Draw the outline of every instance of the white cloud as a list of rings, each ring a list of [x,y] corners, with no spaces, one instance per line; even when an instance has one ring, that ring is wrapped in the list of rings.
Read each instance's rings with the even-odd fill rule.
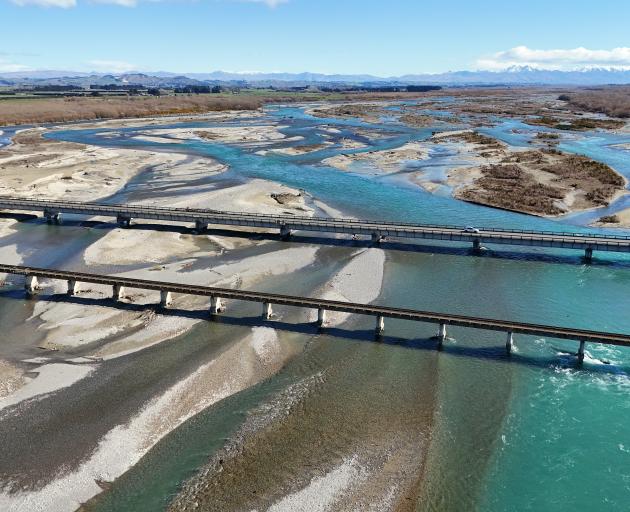
[[[477,60],[476,64],[479,69],[494,70],[501,70],[513,66],[529,66],[534,68],[565,71],[578,69],[599,68],[630,69],[630,47],[615,48],[610,50],[591,50],[586,48],[539,50],[529,48],[525,46],[519,46],[509,50],[496,53],[490,57]]]
[[[122,61],[108,60],[92,60],[88,62],[94,71],[105,72],[123,73],[132,71],[138,68],[136,65]]]
[[[31,69],[30,67],[23,65],[14,63],[5,59],[0,58],[0,72],[14,72],[27,71]]]
[[[76,0],[10,0],[15,4],[21,6],[25,6],[32,5],[46,7],[51,7],[68,8],[76,6]]]

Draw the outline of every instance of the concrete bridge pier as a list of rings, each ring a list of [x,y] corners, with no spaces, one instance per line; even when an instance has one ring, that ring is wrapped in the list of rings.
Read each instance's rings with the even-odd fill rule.
[[[281,238],[285,240],[289,239],[292,234],[292,230],[287,226],[283,224],[280,229],[280,234]]]
[[[319,308],[318,311],[317,324],[320,328],[325,326],[326,324],[326,310],[322,308]]]
[[[200,220],[196,220],[195,223],[195,232],[199,234],[203,233],[207,230],[208,224],[205,222]]]
[[[118,284],[114,284],[113,286],[112,299],[116,301],[119,301],[123,299],[125,290],[124,291],[124,286]]]
[[[25,289],[28,295],[35,293],[39,288],[39,284],[37,276],[32,275],[28,275],[26,276],[25,285]]]
[[[587,263],[591,263],[592,262],[593,254],[593,249],[590,247],[589,247],[585,249],[585,254],[584,258]]]
[[[481,246],[481,242],[479,239],[475,239],[474,241],[473,239],[473,252],[478,253],[482,251],[483,247]]]
[[[506,350],[508,355],[510,355],[514,346],[513,333],[512,331],[508,331],[507,333],[506,346]]]
[[[165,308],[166,308],[171,305],[172,301],[172,295],[170,291],[166,290],[160,290],[160,307]]]
[[[131,217],[119,214],[117,216],[117,222],[120,227],[129,227],[131,223]]]
[[[267,302],[264,302],[262,306],[262,316],[263,320],[271,320],[272,316],[272,304]]]
[[[213,315],[217,315],[221,313],[225,308],[221,298],[219,297],[213,296],[211,297],[210,306],[210,314]]]
[[[69,279],[67,282],[67,295],[72,296],[78,293],[79,286],[77,281],[73,279]]]
[[[58,224],[60,223],[61,215],[59,212],[53,210],[45,209],[44,212],[44,217],[45,217],[48,224],[52,224],[53,223]]]
[[[585,354],[585,342],[583,339],[580,343],[577,355],[578,359],[578,363],[581,364],[584,362]]]
[[[438,348],[440,348],[441,349],[446,338],[446,323],[442,322],[439,325],[437,337],[438,341]]]
[[[379,336],[383,333],[384,329],[384,318],[381,314],[376,317],[376,323],[375,332],[377,336]]]
[[[379,233],[377,232],[373,232],[371,235],[371,239],[372,243],[378,243],[382,242],[384,237]]]

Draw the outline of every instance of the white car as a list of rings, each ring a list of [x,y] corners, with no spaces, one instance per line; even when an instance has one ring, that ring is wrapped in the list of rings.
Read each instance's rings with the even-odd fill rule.
[[[471,226],[468,226],[462,231],[466,233],[470,233],[479,234],[480,232],[480,230]]]

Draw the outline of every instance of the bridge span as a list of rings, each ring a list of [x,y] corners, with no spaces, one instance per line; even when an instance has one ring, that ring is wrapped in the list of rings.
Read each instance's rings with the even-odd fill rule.
[[[202,232],[210,225],[216,225],[278,229],[283,238],[289,237],[293,231],[300,231],[370,236],[375,243],[387,237],[406,239],[423,239],[470,243],[477,251],[485,244],[497,244],[580,250],[584,252],[587,261],[591,260],[594,251],[630,253],[630,236],[623,236],[558,232],[513,230],[492,228],[480,228],[468,231],[458,226],[413,224],[337,218],[325,218],[285,215],[277,215],[219,211],[204,209],[174,208],[127,204],[84,203],[80,202],[0,197],[0,209],[42,212],[49,222],[59,222],[62,214],[114,217],[121,226],[129,226],[134,219],[169,221],[194,224],[197,232]]]
[[[586,342],[630,347],[630,335],[617,333],[602,332],[566,327],[534,324],[521,322],[381,306],[277,294],[156,281],[69,271],[0,264],[0,273],[25,276],[25,290],[30,295],[35,294],[40,287],[39,279],[63,280],[67,282],[67,295],[79,294],[79,283],[88,283],[112,286],[112,299],[118,301],[124,298],[126,288],[159,291],[159,305],[165,309],[172,304],[172,293],[210,297],[210,315],[216,316],[225,310],[225,300],[235,300],[262,303],[262,319],[271,321],[273,314],[273,305],[280,305],[311,309],[318,311],[317,325],[322,328],[326,326],[326,312],[333,311],[376,317],[376,335],[383,334],[385,318],[391,318],[438,324],[437,339],[440,348],[446,339],[446,326],[457,326],[502,332],[506,333],[506,350],[510,354],[514,341],[514,334],[521,334],[579,341],[577,356],[580,363],[583,361]]]

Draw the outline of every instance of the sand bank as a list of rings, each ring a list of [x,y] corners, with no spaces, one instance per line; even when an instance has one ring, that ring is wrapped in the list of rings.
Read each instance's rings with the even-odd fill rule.
[[[289,495],[274,504],[269,508],[269,512],[325,512],[332,509],[337,500],[352,486],[367,479],[369,472],[357,462],[356,457],[344,461],[341,465],[331,471],[324,476],[313,478],[307,487],[295,493]]]
[[[84,260],[87,265],[100,265],[105,262],[118,265],[141,263],[147,263],[158,264],[182,257],[192,257],[207,256],[209,252],[201,252],[198,243],[199,237],[198,235],[135,229],[131,230],[118,228],[111,231],[88,247],[84,253]]]
[[[591,224],[596,227],[619,228],[630,228],[630,208],[627,208],[618,212],[613,215],[606,216],[601,218],[597,221]]]
[[[348,301],[358,303],[371,303],[381,294],[384,273],[385,253],[382,249],[373,248],[359,250],[354,254],[349,262],[338,272],[332,278],[324,287],[316,292],[318,297],[328,300]],[[327,312],[327,325],[339,325],[349,318],[350,314],[338,312]],[[309,321],[315,321],[317,316],[316,311],[310,311],[309,316]]]
[[[105,304],[94,304],[87,306],[69,302],[50,302],[42,300],[35,302],[33,315],[29,320],[37,323],[38,329],[45,336],[40,347],[55,350],[61,350],[67,347],[78,347],[96,343],[102,346],[89,355],[99,358],[117,357],[172,338],[186,331],[201,320],[161,315],[155,311],[155,305],[158,300],[157,292],[128,289],[124,301],[146,306],[146,310],[136,311],[112,308]],[[268,277],[290,273],[313,263],[318,248],[305,246],[273,251],[208,268],[188,270],[189,265],[193,260],[162,265],[158,271],[148,267],[118,274],[127,277],[169,281],[190,284],[248,289]],[[208,309],[207,299],[184,296],[175,296],[174,307]],[[101,300],[111,296],[111,288],[99,285],[91,285],[80,292],[80,297]],[[42,282],[42,294],[51,291],[63,293],[63,284]]]
[[[409,163],[427,159],[428,157],[428,149],[425,144],[418,142],[409,142],[397,148],[390,150],[363,152],[348,154],[343,154],[328,158],[322,161],[323,164],[337,168],[341,170],[353,170],[352,167],[356,164],[367,166],[377,172],[395,172],[403,168]]]
[[[6,264],[11,264],[18,265],[22,263],[22,256],[18,253],[16,244],[1,243],[0,246],[0,260]],[[0,240],[15,233],[17,221],[14,219],[7,218],[5,219],[0,219]]]
[[[24,401],[50,393],[62,388],[67,387],[86,377],[94,370],[95,366],[84,364],[72,364],[55,363],[51,364],[46,364],[32,370],[38,374],[36,378],[28,381],[24,386],[0,399],[0,410]]]
[[[63,475],[38,491],[0,494],[0,509],[24,512],[46,511],[61,512],[76,510],[81,504],[102,491],[98,483],[112,481],[132,466],[161,438],[196,413],[226,397],[250,386],[268,376],[282,366],[290,351],[283,350],[272,329],[255,329],[249,336],[235,343],[216,358],[200,367],[193,373],[151,401],[126,424],[115,427],[103,438],[95,452],[76,471]]]
[[[299,146],[292,146],[281,148],[275,148],[268,151],[263,150],[256,153],[264,156],[265,154],[270,153],[292,156],[302,155],[322,150],[335,144],[329,141],[326,141],[320,144],[316,144]]]
[[[606,205],[625,193],[626,179],[610,167],[583,156],[568,154],[550,148],[525,150],[520,148],[513,148],[488,136],[469,130],[438,134],[432,137],[432,141],[441,145],[446,141],[459,157],[463,155],[474,165],[467,164],[450,170],[447,175],[447,183],[453,190],[453,197],[467,201],[535,215],[552,217]]]
[[[6,361],[0,360],[0,404],[2,404],[2,400],[9,395],[13,394],[17,390],[26,384],[27,379],[24,376],[24,371],[21,369]]]
[[[262,117],[263,113],[258,111],[228,110],[219,112],[210,112],[198,114],[169,115],[154,117],[140,117],[117,119],[96,120],[70,124],[62,124],[57,127],[67,130],[98,129],[139,128],[147,126],[153,126],[157,127],[179,123],[190,122],[211,122],[234,121],[238,120]]]
[[[314,214],[314,209],[306,204],[306,196],[298,190],[270,181],[259,179],[253,179],[244,184],[222,189],[210,191],[206,193],[177,198],[169,203],[176,208],[185,206],[201,208],[209,208],[226,211],[235,211],[253,213],[286,214],[306,215],[310,216]],[[282,204],[272,197],[285,194],[291,195],[296,199],[289,204]]]
[[[303,137],[294,137],[288,138],[280,131],[287,126],[244,124],[240,126],[227,126],[207,128],[158,128],[138,132],[134,137],[140,140],[162,143],[175,143],[190,140],[203,140],[225,144],[235,144],[251,146],[259,146],[280,142],[288,142],[299,141]]]
[[[121,189],[130,179],[144,169],[153,165],[172,166],[182,163],[187,159],[186,155],[108,148],[56,141],[42,138],[43,130],[28,130],[16,137],[13,144],[0,150],[0,194],[33,198],[62,199],[87,201],[110,195]]]

